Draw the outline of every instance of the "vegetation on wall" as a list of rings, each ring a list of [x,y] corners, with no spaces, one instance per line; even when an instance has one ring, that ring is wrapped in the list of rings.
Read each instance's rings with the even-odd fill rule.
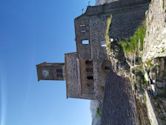
[[[142,54],[144,41],[146,30],[145,25],[143,24],[139,26],[133,35],[128,39],[124,39],[118,42],[118,43],[122,48],[128,63],[129,65],[130,63],[130,73],[133,74],[134,77],[132,78],[131,79],[139,91],[143,91],[143,89],[147,84],[147,82],[144,76],[145,72],[144,65],[142,62],[142,58],[141,60]],[[151,62],[149,60],[148,65],[149,66],[151,66]]]
[[[141,25],[135,32],[133,36],[128,39],[121,40],[119,43],[122,47],[124,52],[126,55],[127,57],[127,55],[138,54],[138,52],[143,50],[144,39],[145,35],[146,29],[144,25]]]
[[[118,51],[117,53],[123,53],[120,50],[121,47],[122,48],[124,53],[127,60],[126,60],[127,62],[130,66],[130,72],[136,76],[138,78],[142,80],[141,83],[143,83],[143,85],[146,81],[144,77],[144,70],[143,65],[141,59],[141,53],[143,50],[144,39],[146,31],[145,25],[143,24],[141,25],[140,25],[132,36],[128,39],[124,39],[119,41],[116,41],[120,48],[119,47]],[[110,16],[108,16],[106,22],[106,29],[105,33],[106,47],[108,55],[110,55],[113,48],[110,46],[114,44],[112,43],[111,45],[110,38],[110,33],[109,35],[110,30],[112,17]],[[115,53],[117,52],[113,52],[116,56],[117,57],[119,62],[121,57],[119,57],[117,56],[118,54]],[[140,82],[140,80],[136,81],[138,82],[138,81]]]
[[[149,69],[154,66],[153,65],[153,64],[151,59],[150,59],[146,61],[145,64],[146,69],[150,70]]]
[[[129,59],[129,60],[130,61],[126,60],[130,66],[134,66],[137,62],[137,64],[140,63],[141,63],[141,56],[143,48],[144,40],[146,29],[144,24],[143,24],[139,26],[135,32],[133,36],[132,36],[128,39],[123,39],[117,42],[118,46],[121,48],[122,48],[126,58]],[[109,31],[110,31],[111,24],[112,18],[111,16],[108,16],[106,22],[105,38],[106,44],[106,48],[108,55],[110,55],[112,50],[110,49],[112,49],[111,44]]]
[[[110,39],[109,34],[110,28],[112,17],[110,16],[108,16],[106,22],[106,27],[105,36],[106,46],[107,52],[109,52],[108,48],[109,50],[111,45],[110,44]]]
[[[98,107],[96,111],[96,115],[97,117],[101,117],[102,113],[101,114],[101,109]]]

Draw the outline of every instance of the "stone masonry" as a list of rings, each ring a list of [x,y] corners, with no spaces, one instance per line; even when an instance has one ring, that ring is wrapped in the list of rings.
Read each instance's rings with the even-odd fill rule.
[[[123,39],[128,38],[133,35],[138,26],[141,24],[144,18],[144,13],[148,6],[147,0],[120,0],[118,1],[113,1],[108,4],[101,5],[95,6],[88,6],[86,12],[75,19],[74,24],[75,24],[75,28],[76,44],[77,52],[65,54],[65,63],[60,65],[57,63],[44,63],[37,65],[38,77],[39,80],[66,80],[66,91],[67,97],[75,98],[92,99],[97,99],[99,100],[103,98],[104,94],[104,88],[106,80],[107,75],[111,68],[111,64],[108,60],[105,45],[106,47],[105,40],[106,31],[107,23],[107,17],[110,16],[112,17],[112,20],[110,28],[110,38],[114,40]]]
[[[166,0],[151,0],[151,5],[150,3],[149,9],[146,14],[146,25],[147,29],[146,32],[144,48],[143,57],[143,61],[145,62],[149,60],[151,60],[158,57],[165,57],[166,55]]]

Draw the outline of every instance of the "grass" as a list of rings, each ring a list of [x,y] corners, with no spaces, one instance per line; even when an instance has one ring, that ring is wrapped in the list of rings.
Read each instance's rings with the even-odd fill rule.
[[[143,50],[144,39],[146,31],[145,24],[143,24],[139,26],[133,35],[134,36],[132,36],[128,39],[124,39],[118,42],[119,45],[121,46],[126,57],[128,57],[132,56],[132,59],[133,57],[135,61],[133,62],[136,62],[136,57],[141,56],[140,53],[140,51],[144,51]],[[106,44],[106,49],[109,56],[111,52],[111,46],[110,37],[110,33],[109,35],[111,25],[112,17],[110,16],[108,16],[106,22],[105,38]],[[141,60],[141,64],[138,65],[141,66],[137,69],[134,70],[136,70],[135,72],[136,74],[134,75],[140,76],[140,79],[142,79],[142,84],[146,84],[147,83],[144,77],[144,74],[142,62]],[[130,63],[132,62],[131,60]],[[97,114],[99,114],[98,112]]]
[[[102,114],[100,108],[98,107],[96,111],[96,116],[101,117]]]
[[[121,46],[126,57],[130,59],[129,63],[133,66],[131,71],[133,71],[134,76],[135,74],[136,80],[135,78],[137,84],[138,82],[140,85],[140,91],[143,91],[143,88],[147,85],[147,81],[145,80],[143,66],[142,61],[141,59],[140,63],[136,62],[138,57],[141,57],[141,53],[143,50],[144,39],[145,37],[146,29],[144,24],[143,24],[139,26],[133,35],[134,36],[132,36],[128,39],[124,39],[120,41],[119,40],[119,45]],[[147,65],[150,65],[151,67],[151,61],[149,61]]]
[[[164,53],[165,51],[164,47],[163,49],[162,47],[161,53]]]
[[[108,16],[106,22],[106,27],[105,36],[106,46],[107,52],[110,52],[110,48],[111,44],[110,43],[110,39],[109,34],[110,28],[112,17],[110,16]]]
[[[137,52],[138,51],[142,51],[143,49],[144,40],[146,29],[144,24],[142,24],[142,25],[138,27],[138,28],[135,32],[133,36],[128,39],[124,39],[119,42],[119,43],[123,49],[124,53],[127,55],[132,55],[132,54]],[[110,53],[111,46],[109,34],[110,28],[112,17],[110,16],[108,16],[106,22],[106,29],[105,34],[106,48],[108,53]]]
[[[144,40],[146,29],[144,25],[140,25],[142,26],[139,26],[137,30],[135,32],[133,36],[128,39],[121,40],[119,43],[122,47],[125,54],[127,55],[131,55],[139,51],[142,51],[143,49]]]

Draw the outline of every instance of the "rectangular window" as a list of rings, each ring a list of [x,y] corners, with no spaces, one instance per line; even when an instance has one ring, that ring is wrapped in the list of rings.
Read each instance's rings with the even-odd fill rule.
[[[106,45],[105,41],[100,41],[101,48],[102,47],[106,47]]]
[[[89,80],[93,80],[93,76],[87,76],[88,81]]]
[[[63,70],[62,72],[62,69],[56,69],[57,74],[62,74]]]
[[[56,69],[56,74],[57,78],[63,78],[63,70],[61,69]]]
[[[93,65],[93,61],[91,60],[86,60],[85,63],[87,65]]]
[[[89,44],[89,40],[83,40],[80,42],[84,45],[88,45]]]
[[[80,24],[80,27],[85,27],[85,24]]]
[[[63,74],[61,74],[57,73],[57,78],[63,78]]]
[[[81,30],[81,33],[85,33],[87,31],[85,30]]]

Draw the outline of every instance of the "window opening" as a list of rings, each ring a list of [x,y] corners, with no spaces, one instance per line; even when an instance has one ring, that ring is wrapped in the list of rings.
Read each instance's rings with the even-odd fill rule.
[[[63,78],[63,75],[61,74],[57,74],[58,79],[59,78]]]
[[[63,70],[62,72],[62,69],[56,69],[56,71],[58,74],[62,74]]]
[[[85,27],[85,24],[80,24],[80,27]]]
[[[81,33],[85,33],[87,31],[85,30],[81,30]]]
[[[110,67],[106,66],[103,68],[106,70],[110,70]]]
[[[105,41],[100,41],[101,48],[102,47],[106,47]]]
[[[89,40],[83,40],[81,41],[83,45],[88,45],[89,44]]]
[[[61,69],[56,69],[57,77],[59,78],[63,78],[63,70]]]
[[[93,80],[93,76],[87,76],[88,81],[89,80]]]
[[[89,60],[87,60],[84,62],[88,65],[93,65],[93,62]]]

